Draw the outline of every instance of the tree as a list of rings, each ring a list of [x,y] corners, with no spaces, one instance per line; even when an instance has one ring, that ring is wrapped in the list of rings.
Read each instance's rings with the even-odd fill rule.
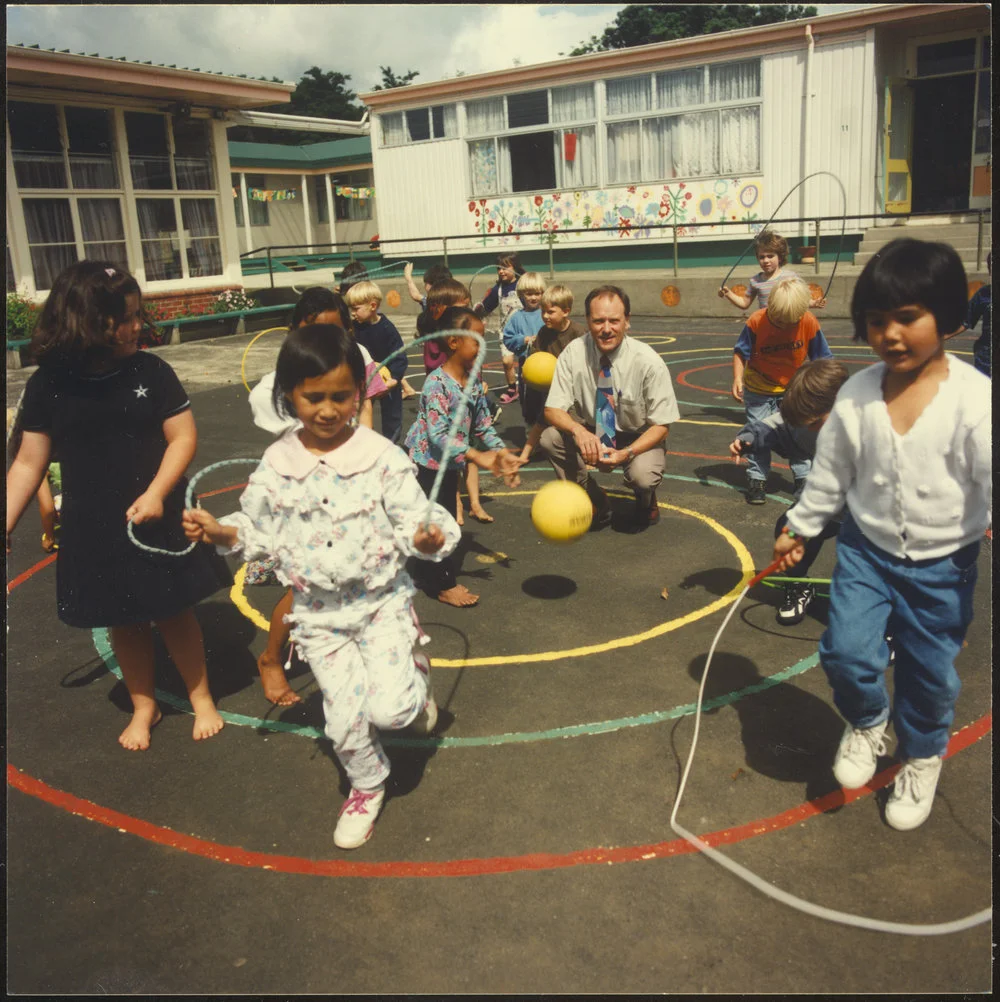
[[[375,85],[372,90],[376,91],[387,90],[405,86],[411,82],[419,73],[419,71],[410,70],[398,78],[390,67],[379,66],[382,76],[382,80],[381,84]]]
[[[760,5],[738,4],[724,5],[702,4],[628,5],[617,14],[614,21],[600,36],[595,36],[569,53],[574,56],[757,26],[813,16],[817,14],[817,7],[796,5]]]
[[[300,79],[295,90],[291,95],[290,103],[266,107],[259,110],[284,114],[355,121],[360,121],[365,110],[353,102],[358,94],[346,88],[351,76],[333,71],[323,71],[314,65]],[[289,145],[305,145],[319,141],[329,141],[331,137],[329,133],[258,128],[242,126],[228,129],[228,138],[232,141],[255,142]]]

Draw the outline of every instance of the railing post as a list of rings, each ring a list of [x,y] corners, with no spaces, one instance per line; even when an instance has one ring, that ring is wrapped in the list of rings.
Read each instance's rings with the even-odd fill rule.
[[[815,251],[814,272],[818,275],[820,272],[820,231],[821,223],[819,219],[815,219]]]
[[[443,259],[443,263],[446,268],[448,267],[447,237],[442,237]]]
[[[271,250],[270,245],[267,249],[267,255],[269,274],[270,282],[270,286],[273,290],[274,286],[273,267],[271,257]]]
[[[977,271],[982,270],[982,256],[984,229],[984,214],[981,209],[978,214],[977,244],[976,267]]]
[[[676,222],[672,224],[673,248],[673,273],[676,278],[678,275],[678,251],[677,228]]]
[[[554,268],[554,249],[553,251],[554,240],[553,236],[550,232],[548,240],[549,273],[549,281],[553,281],[555,277]]]
[[[353,263],[354,259],[353,242],[349,242],[348,246],[349,254],[349,261]]]

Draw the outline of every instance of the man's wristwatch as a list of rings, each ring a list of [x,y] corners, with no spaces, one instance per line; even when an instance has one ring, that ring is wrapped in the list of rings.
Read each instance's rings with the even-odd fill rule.
[[[625,449],[628,460],[630,462],[635,459],[635,454],[633,448],[629,446]]]

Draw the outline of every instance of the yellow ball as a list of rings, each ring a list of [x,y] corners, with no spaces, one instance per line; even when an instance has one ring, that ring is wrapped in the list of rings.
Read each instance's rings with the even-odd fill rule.
[[[384,382],[388,382],[391,378],[391,373],[387,367],[384,366],[379,369],[379,374]]]
[[[553,542],[566,543],[574,541],[588,532],[592,520],[593,506],[587,493],[577,482],[556,480],[547,483],[537,494],[531,506],[531,517],[535,528],[544,537]]]
[[[539,351],[529,355],[524,364],[522,374],[525,381],[533,387],[539,389],[546,389],[551,385],[557,361],[556,357],[548,352]]]

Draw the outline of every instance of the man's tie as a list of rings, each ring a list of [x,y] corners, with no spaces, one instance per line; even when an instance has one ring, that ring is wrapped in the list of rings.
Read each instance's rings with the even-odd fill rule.
[[[602,355],[600,372],[597,379],[596,406],[596,429],[598,438],[605,449],[611,450],[616,448],[615,425],[614,386],[612,375],[610,357]]]

